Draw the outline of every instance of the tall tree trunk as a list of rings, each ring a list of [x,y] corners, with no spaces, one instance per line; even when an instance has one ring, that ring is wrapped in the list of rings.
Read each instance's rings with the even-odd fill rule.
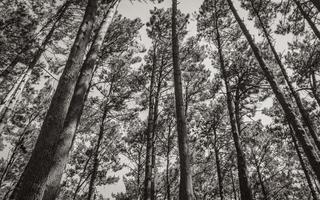
[[[98,138],[94,153],[93,167],[91,174],[91,177],[89,185],[87,200],[93,200],[94,198],[95,187],[95,183],[97,175],[99,164],[99,158],[98,160],[99,154],[99,150],[103,139],[104,133],[104,128],[106,115],[109,110],[109,108],[108,104],[106,104],[103,110],[103,114],[101,120],[100,128],[98,136]]]
[[[107,31],[111,23],[116,10],[117,6],[120,1],[117,0],[110,3],[108,10],[103,19],[95,34],[93,42],[88,52],[85,60],[82,66],[81,70],[70,105],[64,124],[60,139],[57,148],[56,156],[56,161],[51,168],[50,172],[49,177],[44,195],[44,199],[49,200],[54,200],[57,196],[59,192],[60,184],[64,169],[66,164],[68,160],[68,156],[72,146],[76,131],[77,127],[79,123],[86,98],[91,80],[94,73],[98,55],[100,51],[104,39]]]
[[[144,200],[151,200],[152,198],[152,155],[153,137],[154,117],[154,100],[155,102],[154,93],[155,77],[156,69],[156,65],[157,61],[156,56],[156,44],[154,44],[153,52],[153,56],[152,60],[153,64],[152,65],[152,69],[150,78],[149,95],[149,109],[147,126],[146,133],[146,151],[145,170],[144,191]]]
[[[218,25],[218,21],[217,16],[215,21],[216,37],[218,51],[220,64],[220,69],[224,80],[226,91],[227,100],[227,104],[229,115],[229,117],[233,139],[235,146],[237,157],[237,162],[239,182],[241,197],[242,200],[251,200],[253,199],[252,194],[252,192],[249,184],[247,172],[247,166],[246,162],[245,155],[241,146],[241,144],[239,136],[239,131],[238,129],[233,105],[232,96],[230,89],[227,72],[226,69],[223,55],[221,42],[219,29]]]
[[[313,198],[313,200],[319,200],[319,199],[316,193],[315,188],[314,188],[310,177],[308,172],[307,167],[305,164],[301,153],[295,136],[291,126],[289,126],[290,130],[290,135],[291,135],[294,146],[295,149],[299,159],[301,167],[303,171],[307,181],[307,183],[309,187],[311,194]]]
[[[320,1],[318,0],[310,0],[318,10],[320,13]]]
[[[223,187],[223,181],[220,163],[219,149],[217,145],[217,132],[215,128],[213,130],[214,132],[214,136],[215,140],[214,145],[215,157],[217,173],[218,180],[219,190],[220,199],[223,200],[224,200]]]
[[[98,0],[89,0],[82,23],[77,34],[77,36],[73,45],[63,73],[61,77],[42,126],[41,131],[30,159],[11,196],[10,199],[37,200],[42,199],[46,183],[50,170],[53,165],[56,152],[57,143],[60,139],[63,126],[74,91],[81,65],[85,52],[87,46],[89,42],[96,16],[98,5]]]
[[[181,70],[179,64],[179,42],[177,30],[177,0],[172,0],[172,55],[173,59],[174,81],[175,104],[176,110],[176,115],[178,138],[179,155],[180,167],[180,174],[179,197],[180,200],[190,200],[194,199],[193,189],[192,182],[191,168],[189,154],[188,138],[187,131],[186,118],[184,110],[183,99],[182,83],[181,76]]]
[[[319,40],[320,38],[320,32],[308,14],[307,12],[306,14],[306,10],[305,12],[301,4],[298,0],[293,0],[301,14],[306,20],[308,23],[310,27],[313,31],[315,35],[316,35]]]
[[[263,32],[264,35],[270,47],[276,61],[283,75],[291,93],[294,98],[297,105],[300,113],[302,117],[303,121],[307,127],[319,151],[320,151],[320,140],[316,132],[312,121],[308,113],[305,109],[298,93],[293,86],[287,73],[285,67],[282,62],[272,43],[270,36],[261,18],[260,14],[256,8],[255,7],[252,0],[250,0],[253,10],[254,11],[256,15]]]
[[[61,7],[60,13],[57,17],[52,26],[49,32],[42,43],[38,49],[35,53],[32,60],[28,66],[28,67],[25,73],[21,75],[19,79],[12,88],[0,106],[0,124],[5,123],[6,119],[4,118],[10,117],[15,106],[15,105],[20,97],[27,83],[31,76],[33,70],[37,63],[41,57],[47,46],[51,40],[54,32],[56,29],[61,19],[71,3],[71,1],[69,0]],[[4,125],[0,125],[0,129],[2,126]]]
[[[263,72],[273,91],[283,110],[285,114],[286,118],[292,126],[297,136],[297,138],[301,145],[308,159],[310,164],[318,179],[320,182],[320,160],[314,148],[303,127],[300,122],[295,115],[291,106],[286,100],[284,94],[280,90],[271,71],[266,65],[261,55],[259,50],[246,27],[239,16],[231,0],[227,0],[231,10],[242,31],[246,38]]]

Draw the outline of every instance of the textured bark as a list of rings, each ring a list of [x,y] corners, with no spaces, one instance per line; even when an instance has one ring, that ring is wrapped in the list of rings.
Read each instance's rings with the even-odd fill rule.
[[[232,95],[230,89],[227,72],[226,70],[222,48],[220,35],[217,18],[216,17],[215,25],[216,33],[216,37],[218,52],[219,56],[220,68],[224,81],[226,90],[227,101],[227,105],[229,116],[229,117],[233,139],[235,146],[237,158],[237,163],[239,182],[241,197],[242,200],[251,200],[253,199],[252,194],[252,192],[249,184],[247,172],[247,166],[246,162],[245,155],[241,146],[241,144],[239,136],[239,132],[235,115],[233,103],[232,99]]]
[[[153,52],[153,56],[152,60],[153,64],[152,65],[152,69],[150,78],[149,95],[149,109],[147,126],[146,133],[146,151],[145,170],[144,193],[144,200],[151,200],[152,198],[152,154],[153,138],[152,133],[153,135],[154,119],[154,87],[155,83],[156,63],[156,48],[154,45]]]
[[[111,2],[107,12],[104,16],[101,23],[98,28],[93,41],[82,66],[81,70],[70,105],[64,124],[63,129],[60,134],[61,136],[57,145],[57,151],[55,155],[55,162],[51,168],[46,188],[44,195],[44,199],[49,200],[54,200],[57,196],[59,192],[61,179],[63,174],[64,169],[68,160],[68,156],[72,146],[76,131],[82,112],[88,91],[91,80],[94,73],[98,55],[100,51],[104,39],[107,31],[111,23],[116,10],[118,4],[115,5]],[[118,3],[120,1],[113,1]]]
[[[318,10],[320,13],[320,1],[318,0],[310,0]]]
[[[18,200],[38,200],[42,199],[47,179],[51,168],[55,162],[55,155],[57,151],[56,147],[61,135],[60,134],[62,130],[64,121],[72,98],[84,55],[91,35],[96,16],[98,4],[98,0],[89,0],[82,23],[77,34],[64,70],[59,81],[56,91],[53,97],[45,118],[36,144],[29,161],[16,186],[10,198]]]
[[[239,16],[231,0],[227,0],[231,10],[242,31],[246,38],[255,56],[257,61],[265,75],[266,79],[269,83],[272,89],[284,112],[287,120],[289,121],[293,128],[298,140],[300,143],[306,155],[311,166],[319,181],[320,181],[320,160],[314,148],[303,127],[300,122],[295,115],[291,106],[286,100],[284,94],[280,90],[271,71],[266,65],[262,57],[258,48],[249,32]]]
[[[99,165],[99,158],[98,160],[99,155],[99,151],[103,138],[105,132],[104,131],[104,127],[105,123],[106,115],[109,110],[109,108],[108,104],[106,104],[103,110],[103,114],[101,120],[100,129],[99,131],[97,143],[95,147],[93,164],[93,169],[92,169],[90,181],[89,186],[87,200],[94,200],[95,184],[96,179]]]
[[[215,157],[216,163],[217,175],[218,179],[219,191],[220,199],[223,200],[224,200],[223,185],[223,181],[221,169],[220,158],[219,153],[219,149],[217,145],[217,134],[216,129],[212,130],[214,131],[214,135],[215,139],[214,145]]]
[[[251,0],[251,4],[257,18],[262,29],[264,35],[267,40],[268,43],[276,61],[283,75],[291,93],[294,98],[300,113],[303,121],[307,127],[319,151],[320,151],[320,140],[315,130],[316,130],[310,117],[304,106],[300,97],[298,93],[293,86],[287,73],[285,67],[282,62],[278,54],[273,45],[269,34],[263,22],[259,13],[256,8],[255,8],[252,0]]]
[[[308,172],[307,167],[304,162],[303,158],[298,145],[297,140],[295,136],[291,127],[290,125],[290,135],[291,135],[294,146],[295,149],[299,159],[301,167],[303,171],[307,181],[307,183],[309,187],[311,194],[313,198],[313,200],[319,200],[319,199],[316,192],[311,180],[310,176]]]
[[[0,132],[4,126],[3,123],[6,123],[6,118],[10,117],[12,114],[12,110],[13,110],[23,91],[30,78],[34,68],[38,62],[50,41],[51,41],[53,34],[57,27],[59,22],[68,8],[71,3],[71,1],[69,0],[60,8],[59,13],[50,30],[41,45],[37,50],[34,55],[32,60],[28,66],[26,72],[21,75],[19,79],[14,85],[10,91],[7,95],[4,100],[0,106]]]
[[[308,23],[310,27],[313,31],[315,35],[316,35],[319,40],[320,38],[320,32],[308,14],[308,13],[305,12],[301,4],[298,0],[293,0],[301,14],[306,20]]]
[[[172,54],[173,60],[174,82],[175,103],[176,111],[176,115],[178,138],[179,157],[180,167],[180,174],[179,197],[180,200],[190,200],[194,199],[193,189],[192,182],[191,168],[189,154],[188,140],[186,120],[184,109],[182,85],[181,74],[181,70],[179,64],[179,42],[177,30],[177,0],[172,0]]]

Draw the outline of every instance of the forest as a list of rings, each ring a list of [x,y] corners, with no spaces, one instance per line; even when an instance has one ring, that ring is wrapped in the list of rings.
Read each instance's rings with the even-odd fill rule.
[[[0,199],[8,200],[320,200],[320,0],[13,0],[0,0]]]

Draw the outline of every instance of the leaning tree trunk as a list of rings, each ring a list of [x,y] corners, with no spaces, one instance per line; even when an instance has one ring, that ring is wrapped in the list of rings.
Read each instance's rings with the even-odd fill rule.
[[[319,151],[320,151],[320,140],[315,130],[315,128],[311,119],[308,113],[304,107],[301,99],[298,93],[293,86],[287,73],[285,67],[282,62],[276,50],[273,45],[269,34],[263,22],[259,13],[254,6],[252,0],[250,0],[253,10],[254,11],[256,15],[263,32],[265,37],[266,38],[269,45],[273,54],[277,64],[278,64],[291,93],[295,100],[297,105],[303,121],[307,127],[309,131],[309,132],[313,139]]]
[[[72,48],[63,73],[61,77],[42,126],[41,131],[30,159],[15,188],[10,198],[13,199],[34,200],[38,200],[42,199],[46,183],[55,159],[55,155],[57,151],[57,144],[61,136],[61,132],[63,128],[63,124],[72,98],[83,58],[85,53],[86,48],[89,42],[96,16],[98,5],[98,0],[89,0],[88,2],[83,20]]]
[[[191,168],[189,154],[188,138],[187,131],[186,118],[184,110],[183,99],[182,83],[181,76],[181,70],[179,64],[179,42],[177,30],[177,0],[172,0],[172,55],[173,59],[174,81],[175,104],[176,110],[176,115],[178,138],[179,155],[180,167],[180,174],[179,197],[180,200],[190,200],[194,199],[193,189],[192,182]]]
[[[89,87],[100,50],[107,31],[111,23],[116,10],[118,4],[114,5],[113,3],[109,3],[111,4],[100,25],[95,36],[94,35],[94,40],[83,64],[81,70],[70,105],[64,124],[63,129],[61,132],[61,137],[57,147],[57,151],[55,157],[55,161],[52,165],[47,183],[46,189],[44,195],[44,199],[49,200],[54,200],[57,196],[59,192],[61,179],[63,174],[64,169],[67,162],[69,153],[72,147],[73,140],[75,136],[76,131],[82,112],[88,91]],[[117,3],[120,1],[115,1],[113,2]]]
[[[315,35],[316,35],[319,40],[320,38],[320,32],[318,28],[317,28],[315,24],[310,17],[306,11],[305,12],[301,4],[298,0],[293,0],[302,16],[305,18],[308,23],[310,27],[313,31]]]
[[[286,100],[284,94],[280,90],[271,71],[266,65],[262,57],[258,48],[249,32],[239,16],[231,0],[227,0],[230,8],[243,33],[247,39],[248,42],[263,72],[273,91],[283,110],[285,114],[287,120],[289,121],[293,128],[298,140],[300,143],[306,155],[311,166],[319,181],[320,181],[320,160],[314,148],[303,127],[300,122],[295,115],[293,110],[290,104]]]
[[[99,151],[103,138],[105,132],[104,129],[105,121],[108,110],[109,112],[109,107],[108,102],[104,107],[103,111],[103,115],[102,115],[99,133],[98,138],[93,157],[93,169],[92,169],[90,181],[89,186],[87,200],[94,200],[95,184],[96,181],[99,164],[99,158],[98,160],[99,155]]]
[[[299,148],[296,138],[291,127],[292,126],[289,126],[290,130],[290,134],[292,138],[293,143],[301,165],[301,167],[303,171],[312,196],[313,198],[313,200],[319,200],[319,199],[316,192],[314,187],[313,186],[310,176],[308,172],[307,167],[304,162],[303,159],[302,155]]]
[[[33,70],[52,38],[53,34],[57,27],[61,19],[71,3],[71,1],[69,0],[62,6],[59,12],[59,14],[53,24],[49,32],[45,38],[41,45],[35,53],[32,60],[28,66],[26,72],[21,75],[19,79],[15,84],[7,95],[4,100],[0,106],[0,127],[2,128],[3,127],[2,123],[6,124],[6,118],[10,117],[15,106],[15,105],[19,99],[27,83],[31,76]]]
[[[156,56],[156,46],[154,46],[153,51],[153,56],[152,60],[153,64],[152,65],[152,69],[150,78],[149,95],[149,109],[147,126],[146,133],[146,152],[145,167],[145,171],[144,192],[144,200],[151,200],[152,198],[152,148],[153,142],[152,133],[154,125],[154,99],[155,101],[154,94],[154,86],[155,82],[156,64],[157,61]]]
[[[252,193],[248,179],[247,170],[247,166],[246,162],[245,155],[241,146],[238,127],[237,124],[233,105],[232,96],[230,89],[227,72],[226,69],[223,55],[220,34],[218,25],[218,21],[217,16],[215,20],[216,38],[218,51],[221,71],[224,81],[226,90],[227,101],[227,105],[229,114],[229,118],[231,127],[231,130],[235,146],[237,158],[237,163],[239,182],[241,198],[243,200],[253,200]]]
[[[318,0],[310,0],[318,10],[320,13],[320,1]]]

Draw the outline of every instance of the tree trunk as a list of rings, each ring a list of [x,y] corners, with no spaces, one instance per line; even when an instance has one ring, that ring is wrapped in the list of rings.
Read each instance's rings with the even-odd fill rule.
[[[285,114],[286,118],[291,124],[297,136],[298,140],[301,144],[312,168],[316,175],[320,182],[320,160],[313,146],[304,129],[299,121],[295,115],[292,108],[290,104],[288,104],[283,93],[280,90],[276,82],[272,73],[265,63],[262,57],[258,48],[252,38],[252,37],[244,24],[240,18],[231,0],[227,0],[231,10],[243,33],[247,39],[248,42],[251,47],[254,54],[260,66],[263,71],[265,76],[271,87],[283,110]]]
[[[104,134],[104,123],[106,116],[106,115],[109,110],[108,104],[106,104],[103,110],[103,115],[101,119],[101,121],[99,133],[97,142],[94,153],[93,167],[91,175],[91,177],[89,185],[87,200],[93,200],[94,198],[95,187],[95,183],[97,175],[99,164],[99,158],[98,160],[99,155],[99,151]]]
[[[242,200],[251,200],[253,199],[252,194],[252,192],[249,184],[247,172],[247,166],[246,162],[245,155],[241,146],[241,144],[239,136],[239,131],[238,129],[233,105],[232,96],[230,89],[227,72],[225,66],[221,43],[217,17],[216,18],[215,22],[216,36],[217,46],[218,50],[220,65],[220,69],[224,80],[226,91],[227,101],[227,105],[229,114],[229,118],[231,127],[231,130],[235,146],[237,157],[237,162],[239,182],[241,197]]]
[[[272,43],[270,36],[261,18],[259,13],[254,6],[252,0],[250,0],[251,2],[252,7],[257,17],[265,37],[270,47],[276,61],[283,75],[291,93],[295,100],[298,107],[300,113],[302,117],[303,121],[307,127],[319,151],[320,151],[320,140],[316,132],[312,121],[308,113],[305,109],[298,93],[293,86],[287,73],[285,67],[282,62]]]
[[[306,178],[308,186],[309,186],[310,191],[313,198],[313,200],[319,200],[319,199],[316,193],[315,188],[314,188],[306,166],[303,160],[303,158],[298,145],[296,138],[292,129],[291,126],[289,126],[290,130],[290,135],[291,135],[294,146],[295,149],[299,159],[301,166],[302,169]]]
[[[72,146],[76,131],[77,127],[79,123],[86,98],[91,80],[94,73],[98,55],[100,51],[104,39],[107,31],[111,23],[117,7],[117,5],[112,4],[107,12],[98,28],[92,44],[84,62],[82,66],[81,70],[70,105],[64,124],[60,139],[57,148],[56,156],[56,161],[51,168],[46,188],[44,195],[44,199],[49,200],[54,200],[57,196],[59,192],[61,179],[63,174],[63,171],[68,160],[68,156]],[[114,1],[118,3],[120,1]]]
[[[179,42],[177,30],[177,0],[172,0],[172,55],[173,59],[174,81],[175,104],[176,110],[176,115],[178,138],[179,155],[180,167],[180,174],[179,197],[180,200],[190,200],[194,199],[193,189],[192,182],[191,168],[189,155],[188,138],[187,131],[186,118],[184,110],[183,99],[182,83],[181,76],[181,70],[179,64]]]
[[[318,0],[310,0],[318,10],[320,13],[320,1]]]
[[[214,143],[215,159],[216,161],[217,175],[218,179],[219,191],[220,199],[223,200],[224,200],[223,187],[223,180],[221,171],[220,160],[219,153],[219,149],[217,145],[217,134],[216,129],[213,129],[214,133],[215,142]]]
[[[306,20],[316,36],[317,36],[318,39],[320,39],[320,32],[308,14],[308,13],[305,12],[301,4],[298,0],[293,0],[301,14]]]
[[[63,73],[61,77],[42,126],[40,133],[31,157],[10,198],[20,200],[38,200],[42,199],[47,179],[54,162],[55,155],[57,150],[56,147],[61,136],[61,132],[63,128],[63,124],[72,98],[83,58],[85,53],[86,48],[89,42],[96,16],[98,4],[98,0],[89,0],[82,23],[77,34],[77,36],[73,45]]]
[[[154,117],[154,99],[155,101],[154,94],[155,75],[156,71],[156,61],[157,63],[156,56],[156,46],[154,46],[153,51],[153,56],[152,60],[153,64],[152,65],[152,69],[150,78],[149,97],[149,109],[147,126],[146,133],[146,150],[145,171],[144,192],[144,200],[151,200],[152,198],[152,155],[153,137]]]

